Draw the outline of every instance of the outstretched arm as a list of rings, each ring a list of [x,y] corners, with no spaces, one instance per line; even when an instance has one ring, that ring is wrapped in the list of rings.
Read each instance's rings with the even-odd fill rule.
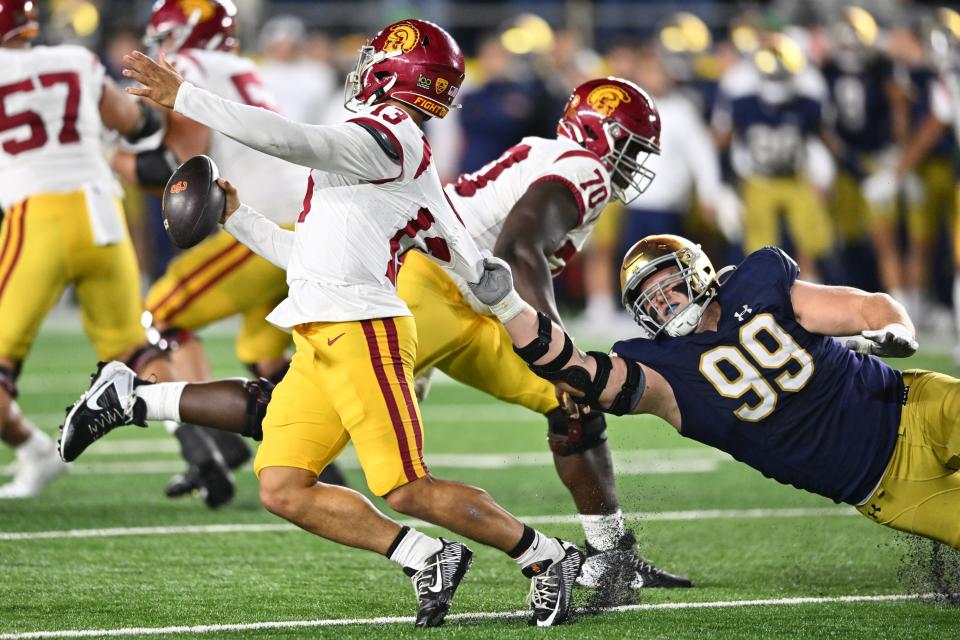
[[[185,82],[178,72],[161,56],[159,63],[140,52],[136,51],[123,58],[128,67],[123,73],[144,86],[128,88],[128,92],[150,99],[160,105],[171,109],[259,151],[301,165],[366,181],[396,179],[400,169],[399,161],[388,156],[382,149],[372,134],[355,124],[313,125],[298,123],[266,109],[232,102]]]
[[[849,341],[847,346],[858,352],[890,357],[906,357],[912,355],[918,347],[915,328],[903,306],[885,293],[871,293],[850,287],[820,285],[797,280],[791,290],[791,300],[795,315],[800,325],[809,332],[832,336],[844,336],[859,335],[864,339]]]
[[[645,389],[646,374],[643,366],[634,361],[598,352],[585,353],[579,350],[560,326],[522,300],[513,288],[510,267],[500,258],[486,258],[482,266],[483,273],[479,283],[470,285],[472,292],[484,303],[488,305],[505,327],[518,353],[536,374],[555,383],[558,388],[572,395],[579,404],[618,415],[635,412]]]

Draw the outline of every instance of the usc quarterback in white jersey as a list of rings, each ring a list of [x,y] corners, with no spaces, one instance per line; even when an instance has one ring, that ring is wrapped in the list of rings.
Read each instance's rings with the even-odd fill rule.
[[[124,73],[145,86],[129,89],[256,149],[313,168],[295,232],[286,231],[237,199],[236,191],[226,182],[225,228],[272,263],[287,267],[290,294],[269,316],[276,325],[291,328],[296,349],[289,370],[274,390],[262,422],[262,441],[254,465],[265,507],[312,532],[344,544],[380,552],[408,567],[420,604],[417,626],[433,626],[442,621],[458,583],[470,565],[472,553],[462,544],[430,539],[386,518],[354,490],[317,483],[318,473],[352,441],[371,492],[385,497],[395,510],[427,520],[509,553],[531,579],[532,624],[550,627],[569,616],[573,583],[584,558],[575,545],[546,537],[518,521],[481,490],[429,476],[423,460],[423,431],[412,380],[417,341],[415,322],[394,288],[401,253],[415,246],[471,282],[478,281],[482,255],[444,196],[420,123],[431,116],[445,116],[463,80],[463,57],[451,36],[434,24],[420,20],[405,20],[388,26],[362,48],[356,71],[347,78],[346,106],[360,115],[345,123],[329,126],[297,124],[265,110],[232,103],[183,81],[162,58],[160,65],[137,52],[125,59],[132,68]],[[94,378],[92,390],[110,382],[110,372]]]

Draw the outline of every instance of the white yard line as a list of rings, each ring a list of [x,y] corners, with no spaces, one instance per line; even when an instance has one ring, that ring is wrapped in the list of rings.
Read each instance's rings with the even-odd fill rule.
[[[0,541],[25,541],[29,540],[91,538],[156,535],[221,534],[300,531],[297,527],[284,523],[253,523],[247,524],[187,525],[177,526],[130,527],[13,532],[0,532]],[[635,512],[623,514],[628,521],[684,521],[710,519],[748,519],[847,516],[857,515],[857,511],[850,507],[824,507],[820,508],[746,509],[670,511],[662,512]],[[577,515],[537,515],[531,516],[519,516],[522,521],[529,524],[576,524],[580,522]],[[418,527],[433,527],[434,525],[416,520],[403,520],[402,524]]]
[[[416,618],[404,616],[400,617],[384,617],[341,619],[294,620],[235,624],[212,624],[208,625],[77,630],[42,631],[0,634],[0,640],[36,640],[50,638],[116,637],[144,635],[202,634],[260,630],[329,627],[359,625],[412,624]],[[802,597],[773,599],[685,602],[628,605],[612,608],[606,611],[617,612],[774,606],[790,606],[812,604],[909,601],[933,597],[929,594],[886,594],[882,595],[856,595],[825,597]],[[529,610],[504,612],[476,612],[447,615],[446,621],[467,621],[481,619],[519,618],[529,616]]]
[[[175,439],[129,439],[106,440],[91,448],[82,461],[71,464],[70,473],[78,475],[126,475],[178,473],[185,464],[175,455],[180,449]],[[717,471],[722,462],[732,460],[729,456],[719,451],[701,448],[665,448],[661,449],[627,450],[615,451],[613,455],[616,473],[620,475],[648,475],[690,473],[707,473]],[[552,467],[554,463],[551,454],[544,452],[465,454],[448,453],[428,454],[425,459],[430,467],[436,469],[469,469],[492,470],[533,467]],[[337,459],[343,468],[359,469],[360,465],[353,448],[349,448]],[[117,457],[146,454],[164,454],[164,458],[147,460],[101,461],[101,457]],[[14,464],[0,467],[0,476],[14,474]]]

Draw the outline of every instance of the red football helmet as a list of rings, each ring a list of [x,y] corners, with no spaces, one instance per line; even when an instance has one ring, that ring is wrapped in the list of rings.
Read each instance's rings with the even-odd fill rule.
[[[457,43],[445,30],[430,22],[417,19],[408,19],[389,25],[381,31],[366,45],[361,48],[356,69],[348,75],[345,85],[344,106],[354,112],[390,98],[406,103],[427,115],[443,118],[449,111],[464,79],[464,58]]]
[[[158,47],[165,42],[164,53],[174,53],[182,49],[202,49],[231,51],[238,47],[237,10],[232,0],[157,0],[153,6],[151,19],[146,31],[144,42],[148,48]]]
[[[33,39],[39,32],[37,2],[30,0],[0,0],[0,45],[14,38]]]
[[[619,78],[607,77],[588,81],[577,87],[572,94],[558,124],[558,134],[571,139],[598,156],[610,172],[612,192],[622,203],[630,202],[647,189],[655,176],[652,170],[644,166],[650,155],[660,153],[661,118],[653,101],[637,84]]]

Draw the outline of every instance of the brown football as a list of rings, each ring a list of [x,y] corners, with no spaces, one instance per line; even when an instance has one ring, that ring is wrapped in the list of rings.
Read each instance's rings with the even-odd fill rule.
[[[162,204],[164,226],[175,245],[183,250],[195,246],[216,230],[225,205],[225,192],[216,182],[219,172],[213,160],[205,155],[197,155],[184,162],[173,174],[164,189]]]

